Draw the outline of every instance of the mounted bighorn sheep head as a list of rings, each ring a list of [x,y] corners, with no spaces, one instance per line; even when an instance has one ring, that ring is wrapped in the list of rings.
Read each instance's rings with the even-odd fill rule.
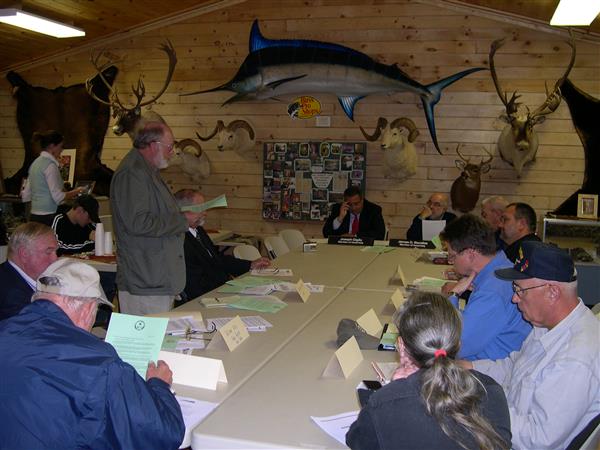
[[[146,93],[144,84],[141,77],[138,78],[137,87],[131,87],[133,93],[137,100],[136,104],[132,108],[127,108],[118,97],[117,89],[113,87],[102,77],[102,80],[109,90],[108,102],[96,96],[93,92],[90,79],[86,80],[86,87],[89,94],[96,100],[113,108],[113,117],[117,120],[112,131],[118,136],[127,133],[133,141],[136,133],[143,125],[147,121],[159,121],[165,123],[161,116],[155,112],[149,111],[142,113],[142,107],[146,106],[150,108],[166,90],[171,80],[177,61],[176,53],[170,41],[166,43],[162,44],[160,48],[168,56],[169,62],[168,71],[164,85],[158,93],[152,98],[142,101]],[[104,52],[101,52],[95,55],[93,53],[91,57],[91,62],[101,76],[103,70],[107,67],[115,63],[110,60],[100,66],[100,59]]]
[[[360,129],[365,139],[371,142],[377,141],[381,137],[381,142],[380,147],[384,154],[383,166],[385,178],[392,178],[402,181],[416,173],[417,159],[416,151],[413,143],[417,137],[419,133],[415,124],[411,119],[405,118],[397,118],[389,124],[385,118],[380,117],[373,135],[369,135],[361,126]],[[408,134],[403,134],[402,130],[407,130]]]
[[[470,162],[470,158],[465,158],[459,151],[460,143],[455,150],[461,159],[455,161],[456,166],[461,172],[460,176],[454,181],[451,187],[451,193],[452,209],[465,213],[472,211],[477,203],[480,191],[481,183],[481,174],[486,173],[490,170],[493,155],[484,148],[489,158],[484,161],[483,156],[479,164],[474,164]]]
[[[184,139],[175,143],[174,154],[169,161],[169,167],[174,166],[180,166],[182,171],[192,178],[194,182],[199,183],[210,175],[210,162],[206,153],[197,142],[192,139]],[[188,150],[189,146],[193,148],[193,150]]]
[[[492,43],[489,55],[489,61],[492,78],[497,92],[505,107],[506,113],[499,117],[507,123],[500,136],[497,145],[501,158],[513,166],[520,178],[523,166],[527,163],[535,160],[538,144],[538,138],[533,126],[544,121],[545,116],[555,111],[561,103],[560,87],[568,75],[574,64],[576,54],[575,45],[572,38],[567,42],[571,49],[571,60],[564,74],[555,84],[554,89],[550,92],[546,89],[546,101],[532,112],[526,107],[526,113],[519,113],[519,104],[515,101],[521,96],[515,91],[508,100],[508,94],[502,91],[498,79],[494,61],[495,52],[504,44],[504,39],[497,40]]]
[[[232,150],[241,155],[254,148],[255,142],[255,132],[251,125],[247,122],[243,120],[235,120],[225,126],[223,121],[218,120],[215,128],[209,136],[204,137],[197,133],[198,138],[203,141],[211,140],[216,134],[217,138],[217,148],[219,151]]]

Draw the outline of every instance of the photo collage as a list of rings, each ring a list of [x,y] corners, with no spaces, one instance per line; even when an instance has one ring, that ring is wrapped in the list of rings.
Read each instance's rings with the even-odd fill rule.
[[[328,217],[331,205],[343,201],[343,190],[352,185],[357,185],[364,192],[366,185],[366,142],[326,142],[268,142],[264,144],[263,183],[263,218],[271,220],[314,221],[323,221]]]

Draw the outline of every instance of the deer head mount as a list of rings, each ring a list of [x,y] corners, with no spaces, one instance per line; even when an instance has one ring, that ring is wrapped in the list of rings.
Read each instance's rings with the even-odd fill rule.
[[[413,143],[419,134],[419,132],[415,124],[411,119],[403,117],[395,119],[390,124],[384,117],[379,117],[374,133],[370,136],[361,125],[360,129],[365,139],[371,142],[375,142],[381,137],[380,147],[384,154],[383,164],[384,176],[387,178],[392,178],[402,181],[416,173],[417,159],[416,149]],[[403,130],[408,130],[404,134]]]
[[[113,110],[113,116],[116,120],[113,130],[114,133],[119,136],[126,133],[133,139],[137,130],[143,127],[144,119],[155,121],[165,121],[156,113],[151,113],[145,119],[146,113],[142,114],[142,107],[146,106],[149,108],[155,103],[166,90],[171,80],[177,61],[176,53],[170,41],[165,42],[159,48],[168,56],[168,72],[163,86],[154,97],[144,100],[146,93],[145,86],[141,76],[138,79],[137,86],[131,86],[133,94],[137,100],[134,106],[130,107],[126,107],[119,97],[117,90],[107,82],[101,74],[104,69],[116,63],[103,51],[91,55],[91,62],[100,76],[102,80],[109,90],[108,101],[101,99],[94,94],[91,84],[91,79],[86,80],[86,88],[90,96],[99,102],[111,106]],[[100,64],[103,55],[107,58],[107,62]]]
[[[495,52],[504,45],[504,39],[495,40],[491,45],[489,56],[489,61],[492,78],[499,97],[505,107],[505,113],[500,118],[507,123],[499,138],[497,146],[502,159],[514,166],[517,176],[520,178],[523,166],[527,163],[535,160],[538,144],[538,137],[534,129],[535,125],[542,123],[547,115],[555,111],[561,103],[560,87],[569,74],[575,62],[576,51],[573,36],[567,43],[571,48],[571,59],[562,77],[557,80],[552,91],[549,93],[546,85],[546,100],[532,112],[526,105],[526,113],[519,112],[520,103],[516,101],[520,97],[515,90],[509,100],[508,94],[501,89],[494,61]]]
[[[488,155],[488,158],[481,157],[479,164],[470,163],[470,158],[466,158],[459,152],[460,143],[455,150],[461,159],[455,161],[456,166],[461,172],[460,176],[454,181],[451,187],[451,194],[452,208],[461,212],[466,213],[473,210],[478,200],[481,186],[481,174],[486,173],[490,170],[493,155],[484,148],[485,153]]]

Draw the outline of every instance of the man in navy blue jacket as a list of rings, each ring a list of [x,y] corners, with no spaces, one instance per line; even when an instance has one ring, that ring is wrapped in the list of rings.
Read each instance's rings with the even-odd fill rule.
[[[8,244],[8,259],[0,265],[0,319],[0,321],[16,314],[25,306],[31,302],[31,297],[35,289],[35,280],[49,265],[57,259],[56,253],[58,245],[55,235],[51,228],[46,225],[35,222],[30,222],[18,226],[12,234]]]
[[[62,259],[53,263],[38,278],[33,301],[17,315],[0,322],[0,358],[3,363],[3,373],[0,385],[0,449],[73,449],[77,448],[102,449],[177,449],[183,440],[185,428],[180,408],[170,389],[172,374],[167,364],[161,361],[149,364],[145,380],[139,376],[133,367],[122,360],[111,345],[100,340],[89,332],[94,322],[98,303],[110,305],[101,288],[97,271],[85,263],[68,259]]]

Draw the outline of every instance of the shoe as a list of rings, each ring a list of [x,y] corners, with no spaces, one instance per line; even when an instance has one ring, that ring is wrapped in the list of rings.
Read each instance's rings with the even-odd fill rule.
[[[360,349],[377,349],[380,342],[379,338],[369,335],[355,320],[347,319],[342,319],[339,323],[337,329],[337,344],[339,348],[350,338],[354,336],[358,343]]]

